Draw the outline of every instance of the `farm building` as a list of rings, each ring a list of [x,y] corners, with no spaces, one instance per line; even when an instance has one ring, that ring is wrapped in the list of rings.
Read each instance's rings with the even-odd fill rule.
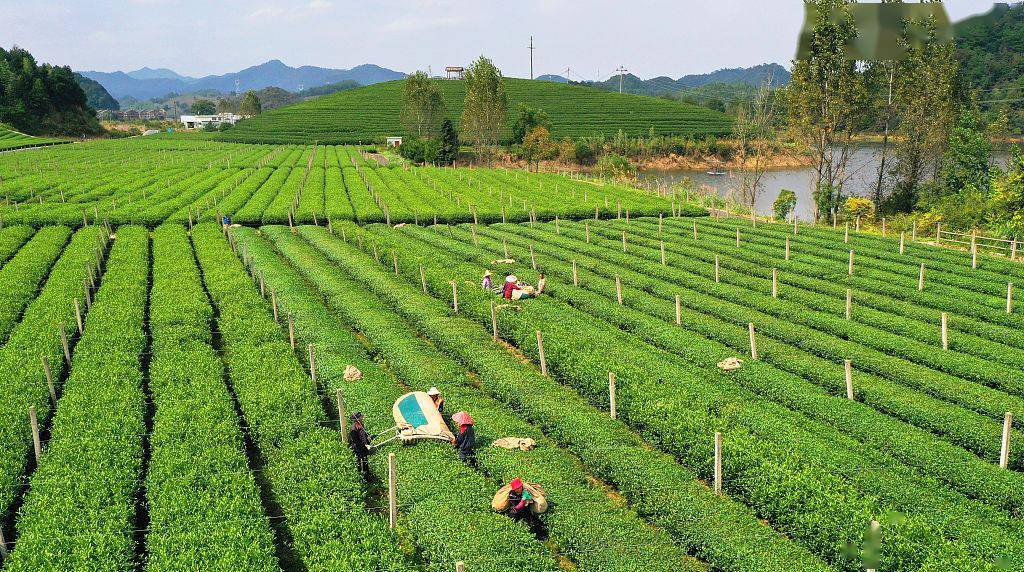
[[[181,115],[180,120],[186,129],[191,129],[204,128],[210,125],[217,127],[225,123],[233,125],[238,121],[244,118],[243,116],[229,113],[222,113],[213,115]]]

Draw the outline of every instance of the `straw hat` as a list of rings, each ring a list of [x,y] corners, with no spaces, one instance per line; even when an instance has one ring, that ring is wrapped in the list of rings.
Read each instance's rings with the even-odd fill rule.
[[[506,277],[506,282],[511,283],[517,282],[518,278],[514,275],[510,275]]]
[[[486,270],[484,276],[487,277],[492,276],[492,274],[490,270]]]
[[[440,391],[435,387],[431,387],[427,392],[428,397],[429,396],[435,396],[440,395]]]

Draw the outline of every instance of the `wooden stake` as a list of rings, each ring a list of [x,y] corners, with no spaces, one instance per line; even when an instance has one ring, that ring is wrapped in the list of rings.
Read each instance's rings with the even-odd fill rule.
[[[529,246],[530,257],[532,269],[536,272],[537,268],[534,252],[533,245],[532,242]]]
[[[736,227],[736,248],[740,247],[740,231],[739,227]]]
[[[723,447],[723,438],[721,432],[716,432],[714,436],[714,493],[717,495],[721,495],[723,491],[722,451]]]
[[[507,241],[504,237],[502,240],[503,244],[503,250],[505,259],[509,259],[509,254],[507,245]]]
[[[1014,261],[1016,257],[1018,243],[1015,237],[1011,242],[1010,259],[1012,261]]]
[[[852,368],[852,361],[848,359],[844,361],[845,372],[846,390],[848,400],[855,400],[854,393],[853,385]]]
[[[454,313],[458,314],[458,298],[457,281],[453,280],[451,282],[453,297],[453,309]]]
[[[785,239],[785,251],[784,260],[789,262],[790,258],[790,250],[791,252],[790,243],[790,237],[787,235]]]
[[[714,275],[716,283],[720,283],[720,269],[719,256],[715,254],[714,269]]]
[[[427,285],[425,276],[425,272],[424,268],[422,264],[419,264],[419,270],[421,279],[421,283],[422,291],[425,295],[427,292]]]
[[[694,241],[698,239],[697,223],[695,220],[693,223],[693,235]]]
[[[308,355],[310,372],[311,380],[315,389],[317,386],[316,360],[315,355],[315,346],[311,342],[308,346]]]
[[[71,365],[71,355],[69,347],[68,339],[66,334],[66,330],[63,322],[59,327],[60,334],[61,340],[62,348],[67,366],[70,367]]]
[[[798,233],[798,222],[795,214],[794,212],[793,223],[793,234],[795,237]]]
[[[624,230],[622,233],[622,249],[625,254],[627,251],[627,246],[626,233]]]
[[[492,326],[492,338],[494,342],[498,342],[498,326],[496,316],[496,307],[492,299],[490,302],[490,310]]]
[[[978,265],[978,251],[976,237],[977,239],[976,231],[973,231],[971,238],[971,246],[972,264],[972,269],[976,269]]]
[[[259,273],[259,284],[261,297],[266,297],[265,279],[264,274],[261,270]]]
[[[754,361],[758,359],[758,355],[756,345],[755,328],[753,323],[748,323],[748,330],[749,334],[750,346],[751,357]]]
[[[676,325],[681,325],[681,296],[677,294],[675,297]]]
[[[1013,292],[1014,286],[1012,282],[1009,282],[1007,288],[1006,306],[1006,310],[1007,314],[1013,314]]]
[[[620,276],[616,273],[615,278],[616,297],[619,305],[623,305],[622,291],[621,280]]]
[[[772,298],[778,298],[778,269],[773,267],[772,272]]]
[[[609,372],[609,406],[610,416],[613,420],[617,418],[616,398],[616,376],[613,372]]]
[[[846,320],[851,320],[852,316],[852,289],[846,289],[846,303],[845,316]]]
[[[849,243],[849,224],[848,221],[845,225],[844,241],[844,245]]]
[[[8,554],[7,545],[3,532],[2,527],[0,527],[0,560],[6,558]],[[2,227],[2,223],[0,223],[0,227]]]
[[[48,387],[52,402],[55,406],[57,402],[57,397],[52,372],[48,358],[45,356],[41,356],[41,360]]]
[[[30,422],[32,434],[36,464],[39,465],[41,461],[42,450],[36,407],[31,405],[29,409]]]
[[[590,243],[589,222],[590,221],[585,221],[585,240],[588,245]]]
[[[887,237],[887,230],[886,219],[884,216],[882,219],[882,233],[883,237]]]
[[[936,245],[940,245],[941,243],[941,223],[937,223],[936,228]]]
[[[942,311],[941,316],[941,341],[943,350],[949,350],[948,337],[948,313]]]
[[[572,261],[572,269],[573,283],[576,288],[579,284],[577,268],[577,263],[574,258]]]
[[[900,255],[906,254],[905,253],[905,232],[901,232],[900,234],[899,251]]]
[[[1006,412],[1004,415],[1004,420],[1002,436],[1000,459],[1000,468],[1008,469],[1011,441],[1011,435],[1013,420],[1013,412]]]
[[[275,323],[279,323],[279,318],[277,301],[276,296],[276,290],[271,289],[271,297],[273,316]]]
[[[290,345],[293,352],[296,348],[295,333],[294,326],[294,322],[292,313],[288,312],[288,332]]]
[[[389,516],[389,526],[393,531],[397,525],[397,475],[395,453],[388,453],[388,494]]]
[[[392,255],[394,271],[395,275],[398,276],[400,275],[399,270],[397,259],[397,255],[395,251],[392,251]]]
[[[663,214],[659,212],[659,232],[660,234],[663,230]]]
[[[82,335],[84,331],[84,325],[81,310],[80,303],[78,298],[73,298],[76,321],[76,324],[80,335]]]
[[[341,435],[342,442],[347,444],[348,440],[347,423],[345,412],[343,393],[343,389],[339,388],[336,391],[336,399],[339,422],[339,428]]]
[[[918,291],[924,291],[925,273],[925,264],[921,262],[919,272]]]
[[[547,367],[545,355],[543,347],[542,335],[540,330],[536,330],[536,335],[538,348],[538,352],[541,370],[542,375],[547,375]]]
[[[850,250],[849,254],[848,273],[851,277],[853,275],[854,261],[854,251]]]

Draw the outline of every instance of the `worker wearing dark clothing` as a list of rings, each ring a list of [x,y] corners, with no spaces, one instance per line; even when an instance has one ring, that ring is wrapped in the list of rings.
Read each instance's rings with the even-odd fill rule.
[[[373,437],[366,432],[363,423],[364,416],[359,411],[351,415],[352,427],[349,432],[349,443],[357,460],[357,466],[359,470],[363,475],[365,479],[370,480],[370,472],[368,464],[368,458]]]
[[[461,425],[455,444],[458,449],[460,460],[473,467],[476,467],[475,444],[475,432],[474,425]]]
[[[508,495],[509,501],[509,505],[508,514],[513,520],[525,522],[535,533],[540,533],[542,530],[541,522],[533,512],[530,505],[535,502],[532,494],[526,489],[522,480],[517,477],[510,482],[510,490]]]

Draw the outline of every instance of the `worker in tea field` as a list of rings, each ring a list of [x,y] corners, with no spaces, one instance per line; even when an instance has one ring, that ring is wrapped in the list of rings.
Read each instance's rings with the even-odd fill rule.
[[[484,274],[482,282],[482,289],[485,291],[489,291],[493,290],[492,274],[490,270],[486,270]]]
[[[452,420],[458,427],[459,434],[453,440],[453,444],[457,447],[460,460],[472,467],[476,467],[475,444],[475,433],[474,422],[471,416],[464,411],[460,411],[452,416]]]
[[[231,223],[230,218],[226,213],[222,218],[222,224],[225,228],[226,227],[230,226]]]
[[[431,399],[437,409],[439,413],[443,414],[444,403],[444,399],[441,394],[437,387],[432,387],[428,390],[427,394]]]
[[[539,276],[536,289],[536,294],[541,294],[545,292],[546,288],[546,278],[545,274],[541,273],[540,272]]]
[[[518,283],[518,278],[514,275],[507,275],[502,292],[503,298],[511,300],[516,290],[521,290],[521,287]]]
[[[510,489],[508,494],[509,504],[508,514],[513,520],[526,522],[533,529],[537,529],[540,524],[538,519],[531,509],[530,505],[535,501],[530,491],[525,488],[522,479],[518,477],[511,481],[509,485]]]
[[[368,457],[370,454],[371,444],[373,437],[367,433],[364,427],[364,415],[360,412],[355,412],[351,416],[352,427],[349,432],[349,443],[357,460],[357,467],[367,481],[370,479],[370,472],[368,464]]]

